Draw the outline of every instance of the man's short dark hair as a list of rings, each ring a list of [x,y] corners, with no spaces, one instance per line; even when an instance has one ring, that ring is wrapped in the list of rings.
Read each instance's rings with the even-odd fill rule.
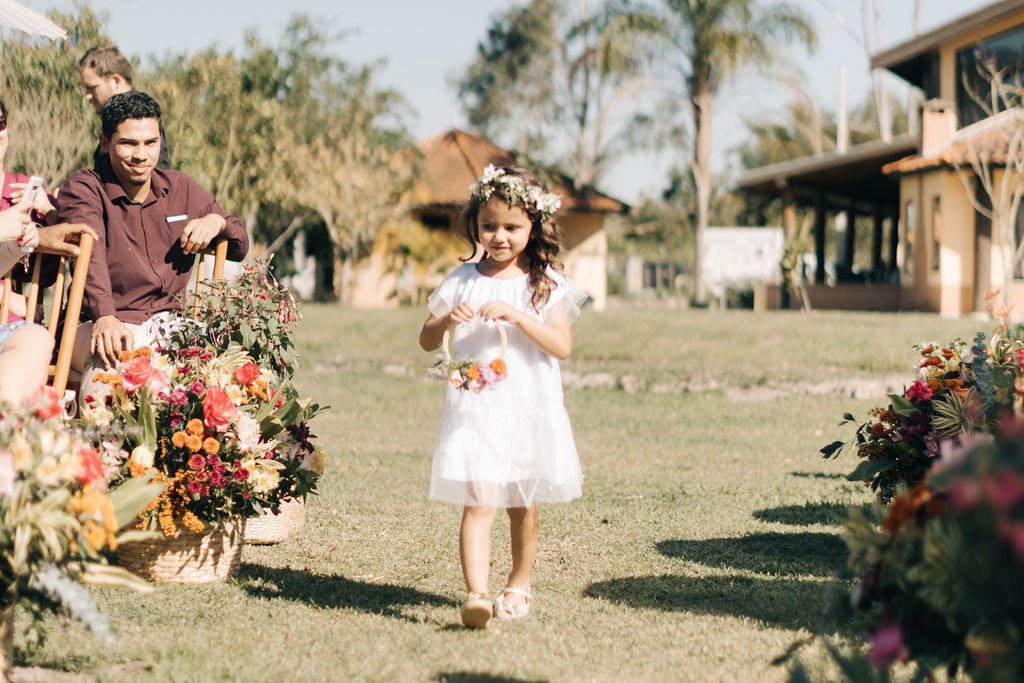
[[[130,87],[132,83],[132,68],[130,63],[117,47],[112,45],[105,45],[92,48],[85,53],[78,63],[78,70],[85,68],[93,69],[98,77],[108,77],[115,74],[120,75]]]
[[[155,118],[159,123],[161,116],[161,109],[156,100],[144,93],[133,90],[128,92],[115,94],[109,98],[100,111],[103,135],[109,140],[120,124],[129,119],[138,119]]]

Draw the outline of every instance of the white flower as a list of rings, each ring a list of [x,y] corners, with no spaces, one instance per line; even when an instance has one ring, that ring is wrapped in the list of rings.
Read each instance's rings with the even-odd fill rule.
[[[243,452],[258,450],[260,445],[259,442],[261,436],[259,423],[249,415],[244,413],[240,413],[237,422],[237,433],[239,450]]]
[[[0,449],[0,495],[5,496],[13,494],[17,473],[14,466],[14,457],[12,453],[5,449]]]
[[[489,184],[496,179],[504,174],[504,170],[496,168],[493,164],[489,164],[484,170],[481,179],[482,184]]]

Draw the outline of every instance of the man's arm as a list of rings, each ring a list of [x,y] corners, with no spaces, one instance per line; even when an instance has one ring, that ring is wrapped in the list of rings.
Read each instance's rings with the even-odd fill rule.
[[[117,317],[114,304],[107,261],[106,227],[99,182],[95,175],[74,173],[62,187],[59,196],[58,217],[63,223],[43,230],[53,231],[47,238],[60,244],[68,234],[90,230],[96,240],[91,256],[83,303],[83,318],[94,321],[90,343],[90,351],[98,354],[109,367],[115,364],[119,351],[133,347],[133,334]],[[78,321],[67,321],[66,324],[77,324]]]
[[[227,259],[240,262],[246,256],[249,247],[248,232],[238,219],[223,209],[212,195],[188,177],[190,214],[201,217],[189,221],[184,228],[180,243],[185,253],[197,253],[207,247],[216,237],[225,237],[228,241]]]

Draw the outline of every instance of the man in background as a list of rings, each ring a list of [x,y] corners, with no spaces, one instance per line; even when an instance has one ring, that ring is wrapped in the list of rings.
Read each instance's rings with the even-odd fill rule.
[[[85,93],[85,98],[98,114],[112,95],[133,91],[132,68],[130,63],[117,47],[108,45],[95,47],[87,51],[79,61],[75,71]],[[157,168],[165,170],[169,168],[169,159],[165,132],[161,124],[160,130],[161,144]],[[98,144],[94,154],[94,165],[98,165],[100,160],[106,154]]]

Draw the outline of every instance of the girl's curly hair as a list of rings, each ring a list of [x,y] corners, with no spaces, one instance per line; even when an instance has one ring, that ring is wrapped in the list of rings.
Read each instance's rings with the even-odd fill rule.
[[[509,207],[518,207],[526,212],[532,223],[531,233],[524,254],[527,258],[530,285],[533,291],[531,295],[531,305],[537,312],[546,303],[556,282],[546,273],[549,265],[561,272],[563,265],[558,259],[558,254],[561,249],[561,234],[553,218],[545,221],[538,211],[520,201],[512,201],[498,184],[491,198],[497,197],[509,203]],[[468,257],[459,259],[464,262],[470,261],[476,254],[479,245],[478,216],[484,202],[474,195],[460,214],[456,228],[458,236],[468,243],[473,251]],[[534,185],[547,192],[537,175],[528,169],[513,165],[499,167],[507,175],[520,177],[529,185]]]

